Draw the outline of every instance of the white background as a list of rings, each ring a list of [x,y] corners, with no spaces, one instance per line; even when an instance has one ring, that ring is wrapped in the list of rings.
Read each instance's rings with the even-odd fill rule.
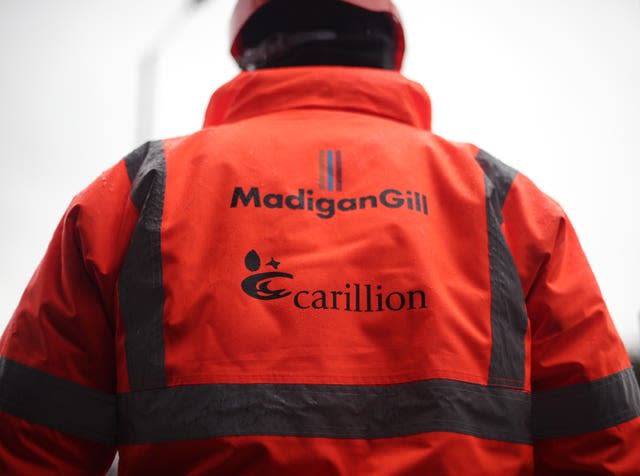
[[[433,100],[433,131],[454,141],[473,142],[526,174],[564,206],[576,227],[624,342],[631,351],[639,354],[640,265],[640,0],[397,0],[405,22],[408,45],[404,74],[424,85]],[[208,99],[215,88],[235,75],[236,67],[228,56],[227,25],[233,0],[213,0],[188,13],[180,0],[1,0],[0,13],[0,330],[5,326],[46,247],[55,226],[71,198],[101,172],[137,145],[136,114],[140,58],[160,37],[156,105],[151,137],[157,138],[184,134],[199,129]]]

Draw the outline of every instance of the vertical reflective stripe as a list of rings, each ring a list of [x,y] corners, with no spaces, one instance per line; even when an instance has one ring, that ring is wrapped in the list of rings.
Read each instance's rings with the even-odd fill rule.
[[[476,158],[485,173],[486,206],[489,261],[491,288],[491,310],[492,344],[491,359],[489,371],[489,384],[515,388],[524,388],[525,360],[525,336],[528,325],[528,319],[525,308],[525,301],[515,263],[500,227],[503,220],[501,209],[517,172],[481,150]]]
[[[140,160],[140,148],[125,159],[126,163],[134,165],[138,162],[137,169],[132,184],[131,198],[140,213],[119,277],[119,296],[120,308],[125,334],[125,347],[129,382],[132,390],[138,390],[164,387],[166,383],[165,366],[165,355],[163,333],[163,307],[164,303],[161,243],[161,229],[165,190],[166,168],[162,141],[148,143],[145,156]]]
[[[485,174],[491,181],[494,187],[494,192],[497,200],[500,222],[502,224],[502,217],[501,210],[512,183],[517,174],[517,171],[482,150],[481,149],[476,157]]]
[[[150,142],[147,142],[136,149],[126,156],[124,160],[127,169],[129,180],[133,182],[139,170],[141,165],[145,158],[148,154],[149,150]]]

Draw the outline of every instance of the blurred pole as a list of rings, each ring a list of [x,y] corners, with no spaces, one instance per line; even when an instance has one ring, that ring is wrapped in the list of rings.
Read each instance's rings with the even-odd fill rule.
[[[184,25],[191,15],[195,13],[199,7],[211,0],[190,0],[182,4],[178,12],[172,16],[153,39],[143,54],[138,64],[138,94],[136,128],[136,146],[152,138],[154,131],[155,107],[157,93],[158,73],[159,60],[163,51],[177,34],[183,29]]]
[[[136,130],[136,146],[152,138],[154,126],[156,86],[157,76],[158,58],[156,50],[151,50],[143,55],[139,63],[138,84],[138,100]]]

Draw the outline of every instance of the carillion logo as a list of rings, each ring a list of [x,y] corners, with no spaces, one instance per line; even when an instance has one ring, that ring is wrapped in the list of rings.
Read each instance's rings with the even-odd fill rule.
[[[382,284],[362,283],[347,283],[334,289],[309,289],[291,288],[294,278],[293,274],[279,270],[281,262],[272,257],[264,266],[274,269],[260,272],[263,263],[258,253],[254,250],[250,250],[245,256],[244,263],[247,270],[252,273],[241,281],[241,289],[249,296],[257,300],[266,301],[278,300],[290,297],[292,305],[302,311],[339,311],[353,313],[370,313],[412,311],[419,311],[427,309],[427,296],[425,291],[420,289],[402,290],[387,290]]]
[[[427,198],[425,194],[419,191],[394,188],[387,188],[376,193],[366,195],[337,198],[333,196],[316,196],[313,189],[298,187],[296,192],[266,191],[257,186],[246,187],[236,186],[232,193],[230,207],[277,209],[301,210],[314,213],[318,217],[322,219],[331,219],[339,213],[345,213],[359,211],[368,209],[407,210],[425,215],[429,214]],[[318,159],[318,188],[323,195],[328,192],[337,193],[343,192],[344,185],[343,174],[343,158],[340,150],[321,150]]]

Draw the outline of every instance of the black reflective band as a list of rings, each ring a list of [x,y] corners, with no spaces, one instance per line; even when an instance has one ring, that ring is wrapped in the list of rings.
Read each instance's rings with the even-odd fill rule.
[[[516,175],[516,171],[481,150],[476,157],[485,174],[485,181],[489,259],[491,287],[491,308],[492,342],[491,359],[489,371],[489,384],[522,389],[524,387],[525,365],[525,336],[528,326],[528,319],[525,309],[525,301],[515,263],[500,227],[503,221],[502,208],[512,182]]]
[[[369,386],[280,384],[219,384],[187,386],[123,394],[116,397],[45,373],[4,357],[0,357],[0,411],[63,433],[104,444],[143,444],[207,438],[250,435],[372,439],[397,437],[436,431],[457,433],[512,443],[531,444],[532,438],[539,439],[576,435],[609,428],[640,416],[640,390],[631,369],[592,382],[529,394],[520,391],[447,380],[433,380],[393,385]],[[116,414],[118,434],[116,438]]]
[[[105,444],[114,444],[116,437],[116,395],[106,394],[50,375],[7,358],[0,356],[0,410],[23,420],[74,436]]]
[[[124,159],[131,177],[133,173],[131,199],[141,211],[119,276],[119,297],[120,309],[125,331],[125,348],[129,381],[132,390],[138,390],[165,387],[166,381],[164,362],[165,354],[163,332],[163,312],[164,300],[161,243],[161,228],[164,203],[166,172],[163,143],[159,141],[147,143]]]
[[[128,176],[130,181],[133,182],[144,160],[148,156],[149,149],[151,142],[147,142],[136,149],[125,157],[124,160],[127,170]]]
[[[633,369],[628,369],[618,373],[595,381],[558,389],[536,392],[533,397],[533,434],[536,439],[540,439],[574,435],[596,431],[618,425],[640,416],[640,393]]]
[[[477,154],[476,159],[487,177],[491,180],[496,194],[498,209],[502,209],[507,195],[517,174],[517,171],[492,156],[485,151],[481,150]]]
[[[340,438],[389,438],[437,431],[458,433],[508,442],[528,444],[532,441],[530,430],[530,395],[524,392],[447,380],[432,380],[395,385],[369,386],[279,384],[223,384],[184,386],[154,391],[134,392],[119,396],[119,440],[125,444],[138,444],[247,435]]]

